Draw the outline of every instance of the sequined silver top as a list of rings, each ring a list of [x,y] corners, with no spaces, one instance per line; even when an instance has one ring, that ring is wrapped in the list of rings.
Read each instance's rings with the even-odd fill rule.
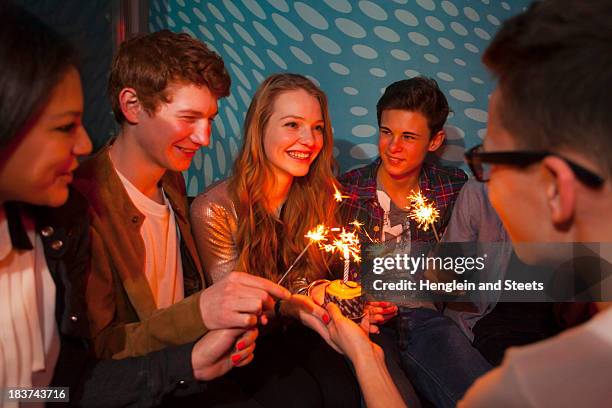
[[[193,232],[204,271],[208,283],[215,283],[234,271],[238,262],[239,254],[236,237],[238,223],[238,219],[235,202],[230,198],[228,190],[228,180],[223,180],[212,185],[205,191],[197,196],[190,209]],[[304,293],[309,283],[306,279],[302,278],[288,283],[289,290],[295,293]]]

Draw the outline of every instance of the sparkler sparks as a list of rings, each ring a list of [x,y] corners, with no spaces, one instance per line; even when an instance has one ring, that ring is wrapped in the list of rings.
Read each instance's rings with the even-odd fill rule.
[[[329,228],[322,224],[320,224],[305,235],[309,240],[308,244],[282,276],[277,283],[281,284],[300,259],[301,259],[311,245],[316,243],[321,250],[332,253],[340,252],[344,261],[344,281],[348,281],[350,276],[348,276],[351,257],[354,262],[361,262],[360,249],[360,243],[357,234],[354,232],[348,231],[344,228]],[[354,221],[351,225],[357,226],[358,221]]]
[[[373,239],[368,232],[367,229],[362,229],[362,228],[365,224],[357,220],[354,220],[349,224],[355,227],[355,231],[362,231],[372,244],[378,242],[378,240]]]
[[[345,198],[349,198],[349,196],[343,196],[334,184],[334,195],[333,195],[336,202],[343,202],[341,201]]]
[[[360,245],[359,240],[355,232],[346,231],[345,228],[341,228],[340,232],[336,238],[330,243],[321,245],[321,248],[327,252],[333,253],[337,252],[342,253],[343,259],[350,262],[351,256],[354,262],[361,262],[360,251]]]
[[[331,244],[325,244],[321,247],[327,252],[333,253],[338,252],[342,253],[344,263],[343,280],[345,283],[349,281],[350,261],[352,257],[355,262],[361,262],[360,251],[360,244],[356,233],[347,231],[343,227],[341,231]]]
[[[294,261],[285,272],[278,281],[277,284],[281,284],[289,273],[295,266],[298,262],[304,255],[312,244],[316,242],[320,242],[326,239],[326,236],[328,232],[327,228],[322,223],[313,229],[308,231],[305,237],[309,239],[309,243],[307,245],[297,257]]]
[[[327,232],[327,228],[322,224],[321,224],[316,227],[308,232],[308,233],[304,236],[310,240],[310,243],[317,242],[319,242],[326,239]]]
[[[431,225],[431,227],[434,233],[436,239],[439,243],[439,238],[435,226],[435,222],[439,219],[440,215],[439,211],[435,208],[434,204],[428,202],[428,201],[420,192],[413,192],[408,198],[411,203],[411,210],[409,214],[410,219],[414,220],[423,231],[427,231]]]
[[[317,243],[319,248],[332,253],[337,252],[341,252],[344,260],[344,282],[348,281],[348,274],[351,255],[355,262],[360,262],[360,244],[356,232],[348,232],[343,228],[327,228],[325,225],[321,224],[313,229],[308,231],[305,237],[309,239],[309,243],[306,246],[277,282],[281,284],[298,262],[305,254],[312,244]],[[335,201],[341,203],[344,198],[349,198],[349,196],[342,195],[335,184],[333,184],[334,192],[333,196]],[[364,224],[356,220],[349,224],[354,225],[355,231],[361,231],[361,228]],[[331,243],[323,244],[331,233],[338,233]],[[373,242],[367,231],[364,231],[367,237]]]

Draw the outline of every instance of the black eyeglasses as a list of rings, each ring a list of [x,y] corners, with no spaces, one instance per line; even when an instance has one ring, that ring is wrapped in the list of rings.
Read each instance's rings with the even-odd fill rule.
[[[468,165],[478,181],[483,182],[489,181],[490,167],[488,164],[499,164],[523,167],[528,166],[542,160],[548,156],[555,156],[565,161],[577,177],[585,184],[591,187],[600,187],[605,181],[602,177],[558,154],[548,151],[510,151],[484,152],[482,144],[472,147],[464,154]]]

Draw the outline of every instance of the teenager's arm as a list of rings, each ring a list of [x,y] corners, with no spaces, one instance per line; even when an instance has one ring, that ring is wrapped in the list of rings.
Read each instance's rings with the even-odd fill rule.
[[[107,359],[103,360],[91,361],[86,370],[79,388],[71,389],[71,401],[85,407],[138,406],[149,407],[158,405],[164,396],[173,394],[180,395],[186,395],[205,390],[206,384],[195,380],[191,363],[191,355],[195,344],[191,343],[185,345],[168,348],[139,357],[135,357],[118,360]]]
[[[480,226],[480,220],[483,197],[479,197],[485,192],[479,182],[470,182],[468,181],[460,191],[454,206],[442,240],[446,242],[474,242],[478,241],[478,230]]]
[[[328,326],[331,339],[353,363],[357,376],[362,391],[368,408],[404,408],[405,404],[387,369],[382,349],[377,345],[371,342],[366,334],[369,328],[365,327],[365,331],[352,321],[344,317],[336,305],[331,303],[326,307],[331,316],[331,321]]]
[[[386,366],[383,351],[379,348],[375,351],[373,347],[371,352],[366,352],[357,356],[353,362],[358,380],[368,408],[404,408],[405,404],[390,375]]]
[[[179,397],[200,392],[204,392],[216,384],[206,382],[222,376],[232,368],[246,365],[252,361],[256,338],[258,334],[257,330],[227,329],[212,331],[195,343],[167,348],[141,357],[136,357],[119,360],[91,360],[82,376],[79,377],[79,385],[71,387],[71,402],[88,407],[137,406],[141,407],[156,406],[167,396]],[[206,405],[206,394],[202,395],[202,403]]]
[[[235,270],[238,257],[237,248],[232,234],[237,230],[237,220],[233,213],[233,205],[227,196],[223,194],[224,185],[219,185],[197,197],[191,205],[190,214],[192,222],[192,229],[202,265],[209,283],[214,283],[219,281]]]

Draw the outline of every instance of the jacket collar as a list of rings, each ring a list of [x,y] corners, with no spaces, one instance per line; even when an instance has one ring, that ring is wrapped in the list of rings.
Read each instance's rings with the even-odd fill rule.
[[[23,224],[21,216],[21,204],[17,202],[6,202],[4,205],[5,214],[8,226],[9,234],[11,241],[12,247],[19,250],[33,250],[33,245],[29,238],[25,227]]]
[[[109,149],[113,141],[111,142],[94,155],[89,163],[87,171],[87,176],[92,181],[88,188],[89,197],[98,197],[92,204],[100,214],[106,214],[114,212],[118,214],[128,214],[137,217],[142,221],[143,215],[132,202],[127,193],[118,175],[110,158]],[[188,222],[186,211],[180,203],[184,200],[183,193],[172,181],[175,175],[167,171],[161,179],[160,184],[164,191],[176,215],[184,222]]]
[[[78,169],[75,185],[88,199],[93,218],[92,227],[102,236],[108,251],[107,255],[111,258],[131,302],[141,320],[149,317],[157,309],[150,287],[143,272],[145,248],[140,233],[140,228],[144,220],[144,215],[135,207],[116,172],[109,155],[111,142]],[[203,275],[200,262],[191,233],[189,220],[186,213],[187,208],[184,190],[180,187],[183,182],[181,173],[166,172],[160,182],[177,218],[177,223],[184,243],[190,253],[203,281]]]

